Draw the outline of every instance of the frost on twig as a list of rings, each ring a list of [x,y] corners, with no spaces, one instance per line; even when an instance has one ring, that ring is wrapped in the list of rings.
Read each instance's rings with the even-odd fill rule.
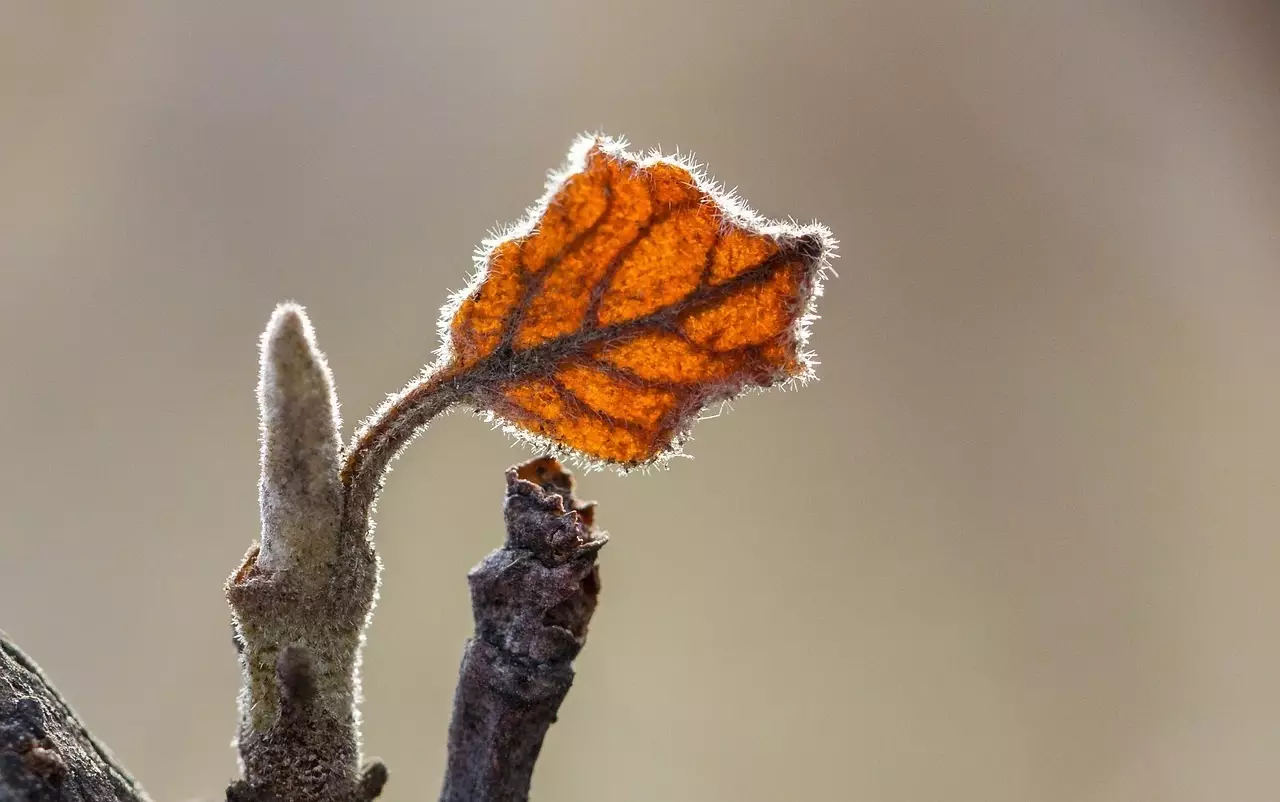
[[[228,789],[228,799],[282,802],[362,802],[377,795],[387,774],[379,763],[361,773],[358,716],[360,650],[377,591],[379,564],[367,529],[349,530],[341,526],[343,499],[339,470],[341,434],[332,379],[302,308],[284,304],[276,310],[262,339],[259,392],[262,433],[260,496],[262,533],[226,586],[234,616],[243,675],[237,743],[243,778]]]
[[[527,799],[533,769],[545,736],[574,679],[572,662],[583,647],[600,588],[596,556],[608,537],[593,530],[593,506],[574,499],[572,478],[552,458],[541,458],[508,470],[505,506],[506,540],[502,548],[491,553],[469,573],[475,629],[462,658],[449,736],[448,762],[441,802],[519,802]]]

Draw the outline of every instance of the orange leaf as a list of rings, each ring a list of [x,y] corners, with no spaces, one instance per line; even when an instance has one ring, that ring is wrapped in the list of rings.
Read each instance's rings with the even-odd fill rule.
[[[812,361],[803,350],[816,294],[836,245],[827,228],[765,221],[713,186],[691,164],[655,155],[640,160],[624,151],[625,144],[605,138],[584,138],[573,147],[568,169],[552,178],[545,196],[516,228],[484,245],[472,284],[446,308],[442,326],[446,339],[440,371],[474,407],[487,411],[547,448],[629,468],[677,453],[689,428],[703,409],[747,390],[811,377]]]

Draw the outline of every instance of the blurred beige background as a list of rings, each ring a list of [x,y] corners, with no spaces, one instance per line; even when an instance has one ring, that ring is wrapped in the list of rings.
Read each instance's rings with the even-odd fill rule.
[[[1269,3],[1003,2],[289,3],[5,1],[0,16],[0,624],[42,663],[90,724],[160,800],[217,799],[235,770],[231,739],[238,676],[220,586],[256,533],[255,340],[276,301],[291,298],[308,305],[338,380],[348,426],[410,377],[434,349],[436,308],[469,272],[471,250],[490,226],[517,218],[579,131],[624,134],[637,146],[691,149],[765,214],[826,221],[843,245],[814,336],[823,380],[801,392],[751,396],[697,429],[691,460],[654,475],[583,477],[614,540],[603,555],[605,594],[578,677],[534,778],[536,798],[563,802],[832,800],[986,802],[1244,801],[1280,799],[1280,178],[1280,11]],[[377,515],[386,582],[366,655],[366,746],[391,766],[388,801],[435,798],[457,659],[470,626],[464,572],[499,542],[503,468],[528,456],[471,416],[441,419],[398,466]]]

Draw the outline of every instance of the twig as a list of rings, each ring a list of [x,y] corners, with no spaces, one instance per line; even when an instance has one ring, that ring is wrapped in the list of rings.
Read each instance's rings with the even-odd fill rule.
[[[332,378],[302,309],[286,304],[277,309],[263,337],[259,397],[262,424],[261,539],[227,583],[227,597],[233,611],[245,682],[240,698],[239,752],[243,778],[228,789],[228,799],[279,802],[365,802],[377,795],[386,779],[386,769],[377,763],[361,771],[358,715],[360,650],[377,591],[380,566],[366,525],[357,531],[342,527],[343,497],[339,476],[340,430]]]
[[[93,737],[34,662],[0,631],[0,800],[32,802],[149,802],[147,795],[132,777],[118,765],[106,747]]]
[[[571,663],[582,648],[600,588],[596,556],[608,537],[593,530],[593,506],[579,503],[572,495],[572,479],[552,458],[542,458],[508,470],[505,508],[506,542],[469,573],[476,629],[465,650],[460,669],[449,736],[447,768],[441,802],[519,802],[527,799],[532,772],[544,738],[575,678]]]

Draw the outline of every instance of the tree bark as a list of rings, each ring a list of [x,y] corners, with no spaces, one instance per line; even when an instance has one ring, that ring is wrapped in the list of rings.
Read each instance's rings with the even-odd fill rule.
[[[528,798],[533,769],[544,739],[574,679],[572,662],[581,650],[600,589],[596,555],[608,538],[593,529],[593,506],[579,503],[572,495],[572,480],[552,458],[541,458],[508,471],[505,508],[506,542],[469,573],[476,630],[466,646],[460,669],[449,736],[447,768],[441,802],[522,802]]]
[[[95,739],[33,661],[0,631],[0,802],[150,802],[142,788],[115,760],[105,746]]]

